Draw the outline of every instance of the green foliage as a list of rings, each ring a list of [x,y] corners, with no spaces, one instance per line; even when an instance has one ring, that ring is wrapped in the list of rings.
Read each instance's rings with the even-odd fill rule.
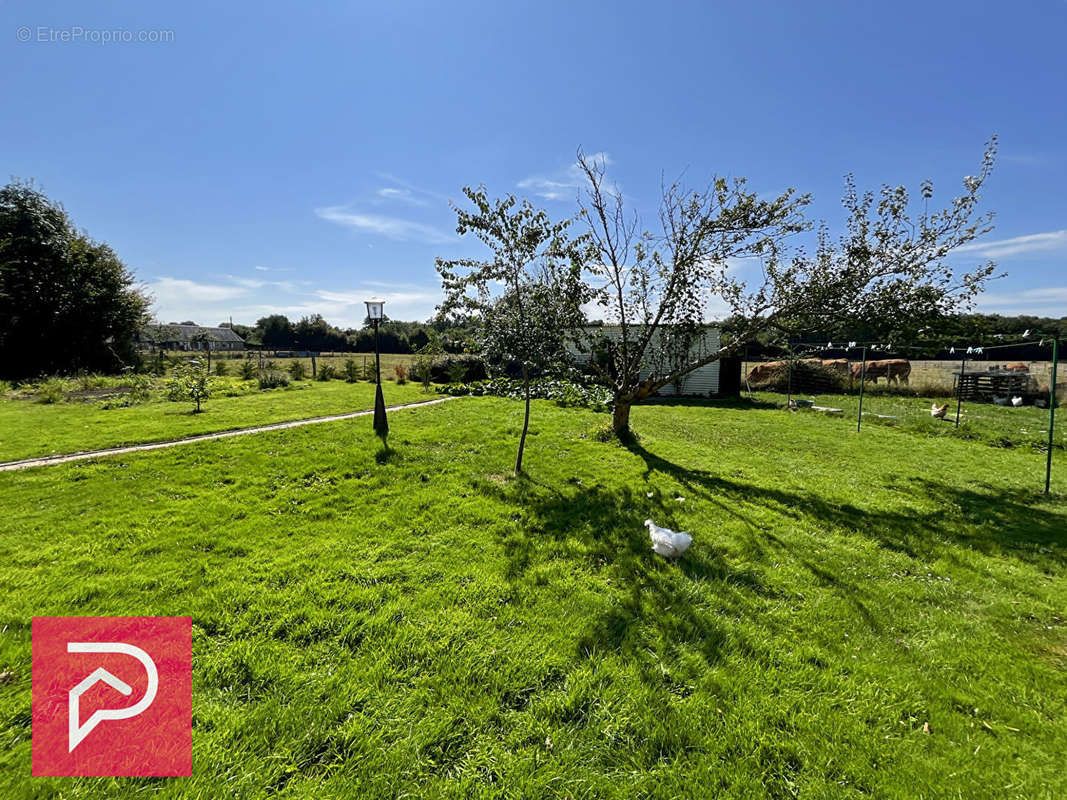
[[[168,400],[175,402],[195,401],[195,413],[200,413],[202,401],[210,398],[213,380],[203,365],[196,361],[182,366],[174,375],[165,387],[165,394]]]
[[[408,369],[404,364],[398,363],[394,365],[394,370],[395,382],[399,385],[403,385],[407,383],[408,377]]]
[[[357,382],[361,377],[361,367],[354,359],[347,359],[344,364],[344,370],[345,380],[350,383]]]
[[[332,364],[324,363],[318,366],[317,371],[316,380],[323,382],[329,381],[337,378],[338,376],[337,369]]]
[[[610,391],[603,387],[595,386],[585,386],[565,380],[544,378],[530,380],[530,392],[532,398],[553,400],[556,404],[565,407],[580,407],[600,411],[610,411],[612,397]],[[505,378],[492,379],[467,383],[453,383],[438,387],[438,392],[452,396],[496,396],[519,400],[524,398],[524,381]]]
[[[290,377],[295,381],[305,379],[307,373],[307,369],[303,362],[295,360],[289,365],[288,369]]]
[[[219,377],[223,377],[227,375],[229,371],[228,366],[225,361],[221,360],[217,360],[214,367],[214,371],[215,375]]]
[[[37,403],[44,404],[55,404],[63,401],[66,396],[65,385],[63,381],[57,378],[49,378],[37,386],[35,397]]]
[[[32,184],[15,181],[0,189],[0,353],[0,374],[8,378],[23,378],[41,374],[73,372],[79,370],[114,371],[137,362],[136,340],[148,315],[149,300],[137,287],[135,279],[111,248],[80,233],[62,207],[49,199]]]
[[[258,385],[261,390],[269,390],[290,385],[290,377],[287,373],[277,370],[265,370],[260,373],[258,380]]]
[[[240,363],[239,369],[239,373],[243,380],[253,380],[257,377],[258,371],[258,367],[256,362],[252,357],[248,357]]]

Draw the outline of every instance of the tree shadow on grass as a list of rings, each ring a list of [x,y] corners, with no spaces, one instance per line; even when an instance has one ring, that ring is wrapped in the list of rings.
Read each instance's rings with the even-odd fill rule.
[[[737,509],[754,504],[798,520],[806,519],[876,540],[882,546],[924,561],[945,557],[958,561],[958,548],[967,548],[988,556],[1008,555],[1051,573],[1067,565],[1067,540],[1063,515],[1046,509],[1046,501],[1033,493],[980,484],[969,487],[950,486],[928,478],[913,478],[908,481],[908,492],[934,501],[939,510],[932,513],[919,513],[905,505],[897,509],[863,509],[851,503],[833,503],[817,493],[773,488],[734,480],[702,470],[686,468],[647,451],[639,442],[630,441],[625,446],[646,463],[646,476],[655,471],[667,474],[698,496],[737,517],[745,518]]]
[[[736,410],[740,411],[778,409],[785,403],[777,403],[757,398],[739,397],[718,398],[698,397],[686,397],[654,396],[643,400],[635,407],[652,406],[705,407],[720,410]]]
[[[607,651],[644,661],[651,650],[684,648],[698,653],[709,666],[721,660],[726,637],[708,605],[695,602],[691,581],[714,584],[724,606],[743,606],[746,596],[772,594],[754,572],[732,568],[719,550],[708,545],[690,551],[674,564],[652,554],[645,519],[653,515],[659,524],[677,526],[672,514],[657,497],[649,498],[628,488],[608,489],[599,484],[587,488],[572,479],[572,488],[561,490],[531,481],[503,486],[488,483],[478,488],[501,502],[524,510],[524,522],[503,533],[508,578],[516,581],[540,565],[560,557],[576,558],[595,571],[608,571],[612,585],[621,587],[620,599],[591,620],[576,644],[581,656]],[[679,573],[689,580],[678,580]]]

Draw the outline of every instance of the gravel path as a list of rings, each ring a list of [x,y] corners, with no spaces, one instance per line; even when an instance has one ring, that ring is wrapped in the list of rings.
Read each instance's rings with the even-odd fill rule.
[[[182,445],[231,437],[349,419],[373,414],[373,409],[328,416],[302,419],[259,426],[197,435],[181,439],[124,446],[67,454],[31,458],[8,462],[0,462],[0,471],[11,471],[40,466],[45,466],[114,455],[167,448]],[[389,407],[386,411],[392,411],[433,405],[455,399],[454,397],[442,397],[432,400]]]

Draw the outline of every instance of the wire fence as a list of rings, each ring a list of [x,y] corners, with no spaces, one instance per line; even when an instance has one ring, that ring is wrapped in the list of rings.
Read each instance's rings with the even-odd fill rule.
[[[1067,451],[1067,431],[1056,428],[1056,405],[1067,398],[1067,376],[1058,367],[1061,343],[1051,336],[988,346],[920,344],[895,347],[891,342],[791,343],[780,357],[746,358],[742,365],[743,388],[750,398],[796,410],[847,420],[856,434],[871,425],[900,427],[930,435],[976,439],[995,446],[1028,448],[1040,454],[1045,465],[1044,492],[1050,492],[1053,453]],[[1017,355],[1027,345],[1033,355],[1044,355],[1046,360],[1017,361],[1000,355]],[[929,359],[931,352],[940,350],[941,359]],[[924,356],[913,361],[908,354]]]

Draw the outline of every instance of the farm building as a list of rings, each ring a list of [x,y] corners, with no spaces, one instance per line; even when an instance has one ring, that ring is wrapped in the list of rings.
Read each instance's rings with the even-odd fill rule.
[[[737,359],[721,359],[698,368],[674,383],[665,385],[657,393],[662,396],[716,396],[738,393],[740,385],[739,372],[741,362]],[[668,326],[663,326],[656,331],[647,351],[648,357],[642,366],[641,379],[646,379],[653,373],[662,374],[669,372],[673,361],[688,361],[718,352],[720,346],[720,329],[709,325],[689,343],[688,352],[684,358],[672,359],[670,341],[672,329]],[[615,344],[621,341],[622,330],[620,325],[589,326],[585,329],[586,337],[582,343],[572,343],[569,348],[579,366],[589,361],[597,339]]]
[[[193,351],[197,350],[226,351],[240,351],[245,349],[244,341],[231,328],[180,324],[158,324],[148,326],[143,330],[140,338],[142,346],[153,349]]]

